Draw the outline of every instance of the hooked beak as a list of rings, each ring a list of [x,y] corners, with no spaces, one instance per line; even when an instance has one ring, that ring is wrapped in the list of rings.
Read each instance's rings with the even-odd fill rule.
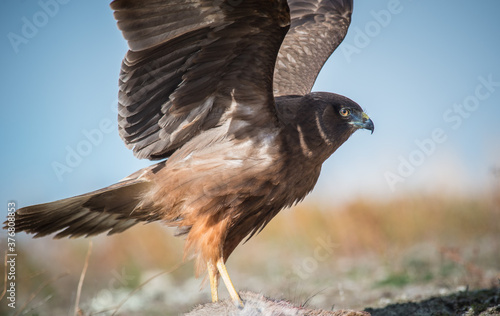
[[[353,115],[352,121],[349,123],[359,129],[365,129],[370,130],[373,135],[374,127],[374,126],[373,122],[366,113],[362,112],[361,115]]]

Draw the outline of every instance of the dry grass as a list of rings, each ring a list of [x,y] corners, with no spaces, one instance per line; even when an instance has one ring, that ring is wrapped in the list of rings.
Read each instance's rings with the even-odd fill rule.
[[[363,200],[335,209],[321,205],[301,205],[292,210],[283,211],[262,233],[237,249],[228,262],[228,269],[238,289],[246,289],[302,303],[309,299],[310,305],[328,309],[333,305],[343,308],[355,308],[407,298],[413,298],[441,292],[445,289],[451,291],[461,286],[489,287],[500,275],[500,198],[474,199],[427,197],[408,197],[386,202],[378,202]],[[138,309],[151,315],[188,311],[192,305],[210,300],[208,288],[199,293],[200,280],[193,280],[193,265],[189,262],[172,272],[161,276],[143,286],[144,281],[160,271],[176,266],[182,260],[183,240],[172,237],[172,231],[155,224],[137,227],[116,236],[94,238],[94,245],[80,299],[82,315],[111,315],[114,306],[127,298],[118,315],[129,315]],[[75,306],[75,298],[88,244],[87,240],[61,240],[20,238],[18,242],[18,306],[30,298],[26,311],[31,315],[69,314]],[[70,274],[59,280],[49,281],[63,272]],[[11,312],[2,301],[0,313]],[[33,299],[29,296],[40,288],[40,283],[45,285]],[[106,309],[110,311],[103,313],[96,313]],[[225,291],[221,286],[221,294],[225,295]]]
[[[338,245],[337,253],[344,255],[353,255],[368,252],[384,253],[388,248],[404,249],[415,244],[425,241],[433,241],[441,243],[457,243],[467,241],[483,235],[500,233],[500,211],[499,206],[474,200],[446,199],[435,197],[409,197],[402,199],[379,203],[363,200],[347,205],[340,209],[330,209],[323,206],[300,205],[292,211],[288,211],[282,220],[274,220],[263,233],[264,238],[277,238],[285,232],[292,231],[296,232],[300,239],[309,238],[308,243],[314,243],[312,232],[322,231],[329,235]]]

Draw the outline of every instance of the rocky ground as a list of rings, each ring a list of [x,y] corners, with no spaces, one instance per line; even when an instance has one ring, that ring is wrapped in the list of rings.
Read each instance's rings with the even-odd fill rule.
[[[217,303],[209,303],[201,305],[185,315],[188,316],[207,316],[211,315],[228,316],[246,316],[269,315],[292,316],[386,316],[413,315],[417,316],[438,315],[452,315],[475,316],[500,315],[500,290],[497,288],[488,289],[469,291],[463,291],[449,295],[433,297],[421,301],[391,304],[380,308],[367,308],[363,311],[343,310],[329,311],[317,309],[312,309],[294,305],[289,302],[281,300],[272,300],[261,295],[249,292],[242,292],[241,296],[245,303],[244,308],[239,308],[229,300]]]
[[[475,316],[500,315],[500,292],[499,288],[493,288],[491,289],[486,289],[470,291],[464,291],[443,296],[431,297],[422,301],[401,303],[391,304],[381,308],[366,308],[365,310],[373,316],[420,315],[452,315]]]

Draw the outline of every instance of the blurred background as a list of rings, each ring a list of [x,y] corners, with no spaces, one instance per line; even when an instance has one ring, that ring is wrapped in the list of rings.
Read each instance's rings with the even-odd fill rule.
[[[313,90],[335,92],[349,97],[361,105],[375,122],[375,132],[358,131],[325,164],[316,188],[299,207],[281,212],[260,235],[238,248],[227,263],[237,289],[247,289],[323,308],[359,308],[453,291],[466,286],[491,287],[500,272],[500,46],[500,5],[496,0],[450,1],[373,0],[356,2],[347,38],[325,65]],[[115,23],[108,1],[4,0],[0,5],[2,71],[1,75],[2,135],[6,135],[0,160],[2,215],[6,215],[8,200],[20,207],[61,199],[107,186],[151,163],[136,159],[119,138],[116,126],[116,108],[120,63],[128,48]],[[79,305],[87,314],[113,308],[133,290],[137,290],[119,310],[125,315],[149,304],[151,314],[165,312],[175,314],[210,299],[207,285],[199,292],[201,279],[193,279],[191,262],[175,268],[182,260],[182,239],[171,238],[172,232],[155,224],[133,228],[118,236],[93,238],[93,247]],[[56,310],[61,314],[71,314],[89,240],[54,240],[47,238],[34,240],[22,233],[16,236],[18,310],[41,315]],[[174,269],[140,288],[140,284],[164,269]],[[7,238],[2,230],[0,245],[4,251]],[[0,311],[6,310],[5,297],[0,303]]]

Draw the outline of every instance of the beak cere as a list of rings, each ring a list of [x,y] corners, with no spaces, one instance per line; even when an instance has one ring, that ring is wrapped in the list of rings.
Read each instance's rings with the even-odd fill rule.
[[[373,135],[374,127],[374,126],[373,122],[366,113],[362,112],[361,115],[355,115],[350,123],[359,129],[365,129],[370,130]]]
[[[371,134],[373,134],[374,129],[374,125],[372,120],[364,113],[363,114],[363,128],[371,131]]]

